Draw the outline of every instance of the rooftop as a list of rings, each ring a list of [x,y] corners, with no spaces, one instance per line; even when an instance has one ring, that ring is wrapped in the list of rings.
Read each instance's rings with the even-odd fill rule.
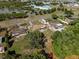
[[[62,31],[64,29],[64,25],[60,23],[52,23],[50,27],[51,30],[58,31]]]
[[[1,44],[0,47],[0,53],[4,53],[4,48]]]

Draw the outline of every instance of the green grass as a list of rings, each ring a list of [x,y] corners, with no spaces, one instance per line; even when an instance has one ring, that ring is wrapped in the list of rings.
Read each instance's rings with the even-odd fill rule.
[[[11,50],[15,50],[17,54],[18,53],[22,53],[23,51],[24,50],[28,48],[29,46],[29,44],[27,40],[22,38],[18,39],[18,41],[15,41],[13,45],[10,49]]]

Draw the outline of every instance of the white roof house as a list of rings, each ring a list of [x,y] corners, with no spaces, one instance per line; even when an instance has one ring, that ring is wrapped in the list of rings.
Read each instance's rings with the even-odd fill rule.
[[[43,24],[47,24],[46,20],[45,19],[41,19],[40,22]]]
[[[39,30],[40,32],[44,32],[45,31],[47,26],[45,25],[43,25]]]
[[[74,4],[75,7],[79,7],[79,4]]]
[[[4,48],[1,44],[0,47],[0,53],[4,53]]]
[[[66,4],[66,6],[71,7],[79,7],[79,4],[77,3],[68,3],[70,4]]]
[[[60,23],[52,23],[50,27],[49,28],[50,30],[55,31],[60,31],[64,30],[64,25]]]
[[[63,20],[61,19],[57,19],[60,21],[65,24],[68,24],[72,21],[71,20],[67,18]]]
[[[34,25],[32,21],[29,21],[29,24],[28,29],[31,29],[33,26]]]

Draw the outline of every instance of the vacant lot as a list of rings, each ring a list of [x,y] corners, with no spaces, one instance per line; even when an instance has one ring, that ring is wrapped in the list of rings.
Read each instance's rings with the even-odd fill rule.
[[[27,21],[31,20],[32,22],[32,20],[36,23],[38,23],[38,20],[45,18],[44,19],[51,17],[51,15],[49,14],[45,14],[47,15],[43,15],[31,16],[27,18],[15,19],[14,19],[3,21],[0,22],[0,26],[5,27],[11,26],[17,24],[22,23],[20,24],[27,23]]]

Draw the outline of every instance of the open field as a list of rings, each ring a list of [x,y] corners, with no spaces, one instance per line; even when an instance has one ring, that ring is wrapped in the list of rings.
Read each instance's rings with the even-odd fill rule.
[[[18,53],[23,53],[23,51],[27,48],[25,47],[30,46],[27,44],[29,44],[27,40],[24,39],[25,36],[18,38],[14,38],[15,42],[14,41],[13,46],[9,49],[11,50],[15,50],[17,54]]]
[[[26,18],[18,19],[14,19],[3,21],[0,22],[0,26],[2,27],[6,27],[10,26],[21,23],[21,24],[26,23],[27,23],[28,20],[35,20],[35,23],[38,23],[36,21],[41,19],[46,18],[44,19],[51,17],[50,14],[45,14],[47,15],[41,15],[33,16]]]

